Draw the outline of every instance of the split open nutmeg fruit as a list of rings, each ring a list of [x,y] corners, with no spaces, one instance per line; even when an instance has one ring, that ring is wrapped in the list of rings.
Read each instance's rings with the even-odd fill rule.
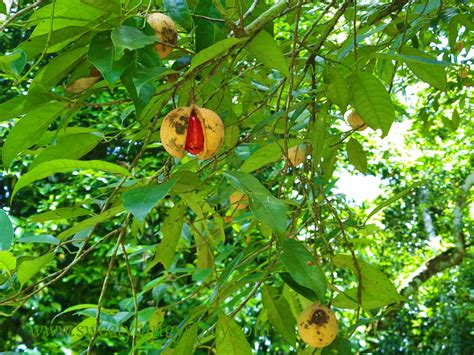
[[[368,126],[356,111],[351,110],[345,115],[348,122],[352,129],[356,129],[358,131],[362,131],[369,127]]]
[[[176,26],[173,20],[169,17],[161,13],[152,13],[147,16],[147,21],[154,31],[160,42],[155,45],[155,49],[158,53],[161,59],[166,58],[172,51],[177,42],[178,35]]]
[[[175,158],[183,158],[185,151],[197,156],[197,158],[202,160],[210,158],[216,154],[223,143],[224,137],[224,126],[219,116],[211,110],[193,105],[189,107],[181,107],[171,111],[164,119],[160,129],[160,135],[162,143],[167,152]]]
[[[331,344],[337,336],[338,328],[337,320],[333,311],[326,306],[319,304],[321,303],[316,302],[303,311],[298,318],[297,324],[299,333],[303,341],[307,344],[315,348],[320,348],[325,347]]]

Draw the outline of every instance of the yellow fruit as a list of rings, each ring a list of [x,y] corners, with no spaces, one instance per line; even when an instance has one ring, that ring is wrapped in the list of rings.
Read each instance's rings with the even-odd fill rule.
[[[331,344],[337,336],[338,328],[337,320],[334,313],[326,306],[321,305],[317,302],[305,309],[300,315],[297,323],[300,336],[305,343],[315,348],[320,348],[325,347]]]
[[[164,119],[160,129],[160,135],[163,146],[169,154],[177,158],[183,158],[185,150],[194,155],[200,160],[208,159],[216,154],[223,142],[224,138],[224,126],[218,115],[214,112],[208,109],[193,105],[189,107],[181,107],[169,112]]]
[[[161,59],[165,58],[172,52],[173,48],[177,43],[177,39],[178,35],[176,26],[173,20],[169,17],[163,14],[159,13],[152,13],[148,15],[147,20],[148,24],[152,27],[156,35],[162,43],[158,43],[155,45],[155,49],[158,53]],[[163,43],[171,44],[171,46],[164,44]]]
[[[300,145],[288,149],[288,159],[290,163],[294,168],[304,162],[306,155],[306,148],[304,145]]]
[[[349,111],[348,115],[346,112],[346,118],[350,126],[358,131],[362,131],[366,129],[368,127],[359,115],[354,111]]]
[[[239,191],[236,191],[231,194],[229,198],[231,207],[233,209],[241,210],[247,208],[248,206],[248,196],[243,193]]]

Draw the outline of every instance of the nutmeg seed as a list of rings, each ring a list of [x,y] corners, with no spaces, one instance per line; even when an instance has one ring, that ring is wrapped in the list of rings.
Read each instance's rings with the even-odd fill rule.
[[[171,155],[178,158],[183,158],[185,150],[202,160],[208,159],[217,153],[223,142],[224,136],[224,127],[222,121],[216,113],[207,109],[192,105],[192,106],[178,108],[170,112],[164,119],[160,129],[160,135],[162,143],[167,152]]]

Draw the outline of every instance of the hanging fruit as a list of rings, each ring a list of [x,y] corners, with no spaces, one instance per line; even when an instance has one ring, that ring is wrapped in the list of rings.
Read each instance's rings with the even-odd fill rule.
[[[315,348],[320,348],[325,347],[331,344],[337,336],[338,328],[337,320],[334,313],[326,306],[321,305],[320,303],[316,302],[304,310],[300,315],[297,322],[299,334],[305,343]]]
[[[177,30],[176,26],[173,20],[168,16],[161,13],[152,13],[147,16],[147,21],[154,31],[156,35],[159,39],[161,43],[157,43],[155,46],[155,49],[158,53],[161,59],[166,58],[172,51],[174,46],[176,46],[178,37]],[[165,43],[170,44],[170,45],[163,44]]]
[[[223,143],[224,135],[224,127],[222,122],[218,115],[211,110],[193,105],[192,106],[178,108],[170,112],[164,119],[160,129],[160,135],[163,146],[169,154],[177,158],[182,158],[185,151],[197,156],[201,160],[208,159],[215,155]]]

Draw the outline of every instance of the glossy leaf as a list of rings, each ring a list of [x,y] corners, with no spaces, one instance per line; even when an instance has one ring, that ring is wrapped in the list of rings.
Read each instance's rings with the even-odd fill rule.
[[[282,156],[282,151],[279,145],[275,143],[271,143],[265,145],[256,151],[246,160],[245,160],[240,169],[240,170],[244,172],[249,173],[256,170],[261,168],[267,165],[283,159]]]
[[[46,266],[55,258],[55,254],[51,252],[35,258],[31,260],[27,260],[23,261],[18,265],[17,276],[18,280],[22,286]]]
[[[60,240],[57,238],[50,235],[37,235],[33,236],[24,237],[17,239],[18,242],[29,243],[43,243],[47,244],[58,245],[60,244]]]
[[[320,301],[323,299],[326,292],[326,279],[324,274],[317,264],[316,260],[313,256],[302,243],[294,239],[285,239],[282,244],[283,253],[281,255],[281,260],[288,270],[289,273],[294,280],[302,286],[306,287],[314,291]]]
[[[10,271],[14,270],[16,267],[17,261],[15,257],[11,252],[2,250],[1,252],[0,250],[0,270],[3,270],[10,274]]]
[[[73,171],[79,169],[88,169],[101,171],[126,176],[130,176],[130,172],[126,169],[118,165],[98,160],[84,161],[63,159],[59,159],[48,162],[42,163],[21,177],[17,182],[12,193],[12,198],[21,189],[36,181],[57,173],[64,173]]]
[[[147,266],[146,270],[148,271],[153,267],[161,262],[166,269],[170,268],[174,259],[175,251],[179,241],[183,227],[184,219],[184,215],[186,208],[185,204],[181,203],[174,206],[164,221],[162,229],[163,238],[160,243],[156,246],[155,255],[153,261]]]
[[[288,220],[286,207],[283,202],[272,195],[256,178],[249,174],[234,171],[223,173],[235,187],[245,192],[250,199],[250,208],[255,217],[258,219],[281,237],[285,235]]]
[[[262,31],[245,47],[247,51],[261,63],[267,67],[271,69],[279,70],[281,74],[288,77],[290,75],[287,62],[279,46],[270,34],[269,35],[266,31]]]
[[[395,116],[393,105],[390,96],[381,82],[371,74],[366,72],[355,72],[350,79],[353,103],[356,111],[367,124],[370,127],[374,129],[381,129],[384,136],[387,135],[394,120]]]
[[[367,157],[365,152],[361,144],[356,140],[350,137],[350,140],[346,143],[346,147],[348,155],[349,161],[356,169],[363,173],[367,173]]]
[[[163,0],[163,5],[166,10],[167,14],[177,23],[187,31],[190,32],[193,27],[193,20],[191,16],[191,13],[186,0]]]
[[[285,298],[276,294],[275,290],[269,288],[268,286],[264,285],[262,289],[262,297],[263,305],[267,313],[269,321],[278,332],[282,335],[286,342],[294,346],[296,341],[295,332],[296,319],[294,318],[289,305]]]
[[[447,74],[445,69],[441,66],[432,64],[407,61],[406,64],[416,77],[426,82],[432,86],[440,90],[446,90],[447,86]],[[436,61],[436,59],[424,52],[418,49],[412,48],[404,48],[402,51],[403,54],[411,56],[415,58],[428,59],[432,61]]]
[[[115,60],[120,60],[122,57],[126,49],[131,50],[135,50],[157,42],[158,38],[155,36],[151,36],[147,35],[143,32],[137,28],[129,26],[122,25],[111,32],[111,38],[114,44],[115,50]]]
[[[49,211],[28,217],[31,222],[42,222],[56,220],[66,219],[78,217],[90,214],[90,211],[83,208],[77,207],[65,207],[63,208],[59,208],[55,210]]]
[[[196,53],[228,37],[221,31],[222,24],[219,24],[200,17],[194,17],[195,29],[195,33]],[[213,0],[199,0],[194,10],[193,14],[217,19],[221,19],[220,15],[213,4]]]
[[[187,328],[183,335],[181,337],[175,348],[173,353],[176,354],[192,354],[194,349],[194,344],[196,341],[198,333],[198,327],[197,323],[195,323],[188,328]]]
[[[333,66],[327,68],[325,75],[325,80],[327,83],[326,92],[328,97],[331,102],[339,106],[340,112],[345,112],[349,103],[350,99],[350,93],[348,84],[348,80],[344,77],[343,72],[340,66],[331,67]]]
[[[3,164],[8,168],[11,164],[14,158],[21,152],[37,143],[40,138],[54,119],[56,119],[65,108],[65,104],[58,102],[51,102],[47,104],[29,112],[26,116],[19,120],[9,133],[5,141],[2,151]]]
[[[221,55],[227,51],[227,50],[241,42],[242,42],[242,39],[238,39],[233,37],[229,38],[226,38],[210,46],[193,56],[189,70],[193,70],[200,65],[213,59]]]
[[[358,264],[362,279],[362,289],[367,295],[367,302],[373,307],[375,300],[379,302],[374,305],[383,306],[400,301],[403,299],[398,293],[395,287],[385,274],[375,267],[364,261],[358,259]],[[357,267],[351,255],[340,255],[336,255],[333,260],[335,265],[340,268],[349,268],[357,276]],[[354,290],[348,292],[354,293]],[[362,302],[364,302],[364,298],[362,298]]]
[[[175,184],[175,180],[170,180],[161,184],[151,184],[146,186],[138,187],[124,193],[123,198],[124,206],[128,211],[132,213],[139,222],[143,223],[148,214],[169,192]]]
[[[53,144],[42,150],[28,168],[31,169],[45,162],[57,159],[78,159],[88,153],[97,146],[97,145],[102,139],[101,135],[94,133],[81,133],[77,134],[72,134],[59,137],[56,144]]]
[[[11,99],[0,103],[0,122],[8,119],[15,118],[23,114],[25,114],[35,109],[37,109],[41,106],[48,105],[53,98],[53,97],[47,94],[42,94],[30,93],[27,95],[23,95],[14,97]]]
[[[98,69],[107,81],[111,84],[115,83],[131,63],[133,57],[132,52],[127,52],[122,56],[120,60],[115,60],[115,49],[111,37],[111,32],[107,31],[97,33],[94,37],[93,37],[89,46],[88,57],[89,61]]]
[[[216,330],[216,355],[241,355],[252,354],[252,351],[248,343],[245,335],[242,330],[236,322],[232,319],[226,315],[221,315],[217,323]]]
[[[100,10],[108,14],[113,13],[120,15],[121,13],[121,4],[120,0],[82,0],[80,1],[84,3]]]
[[[81,222],[77,223],[72,227],[60,233],[57,238],[62,241],[67,239],[75,234],[87,229],[87,228],[92,227],[101,222],[108,220],[117,215],[124,212],[124,207],[120,205],[111,208],[103,212],[102,213],[81,221]]]
[[[31,83],[30,88],[30,92],[41,92],[58,84],[83,58],[87,51],[85,47],[79,47],[61,54],[53,59],[45,66],[40,70]]]
[[[14,232],[12,224],[8,215],[3,209],[0,209],[0,250],[8,250],[13,242]]]

